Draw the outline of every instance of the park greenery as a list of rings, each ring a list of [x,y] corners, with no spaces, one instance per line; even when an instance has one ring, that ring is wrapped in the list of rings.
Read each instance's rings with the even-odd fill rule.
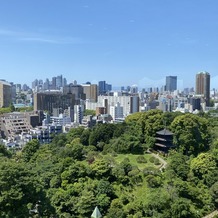
[[[25,107],[15,108],[13,104],[9,104],[11,105],[8,107],[6,107],[0,108],[0,115],[5,113],[18,112],[29,112],[33,111],[33,107],[31,106]]]
[[[163,218],[200,218],[215,210],[218,206],[218,140],[217,136],[218,120],[202,113],[198,115],[164,112],[157,110],[136,113],[127,117],[124,123],[114,124],[98,124],[89,130],[82,127],[71,129],[69,133],[56,136],[50,144],[40,145],[36,139],[26,144],[22,151],[6,150],[4,146],[0,146],[0,217],[4,218],[43,217],[52,217],[63,218],[73,217],[83,218],[90,217],[96,205],[104,218],[140,218],[144,217]],[[166,127],[174,133],[174,144],[177,146],[166,155],[157,154],[167,162],[167,166],[160,171],[162,164],[159,159],[147,150],[154,151],[155,136],[156,132]],[[35,209],[35,213],[29,214]]]

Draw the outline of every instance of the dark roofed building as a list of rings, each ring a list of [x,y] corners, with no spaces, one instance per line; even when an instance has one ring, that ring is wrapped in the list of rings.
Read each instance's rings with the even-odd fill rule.
[[[163,129],[163,130],[156,132],[156,136],[155,149],[156,150],[166,153],[168,153],[168,152],[171,148],[175,148],[175,145],[173,145],[173,133],[166,129]]]

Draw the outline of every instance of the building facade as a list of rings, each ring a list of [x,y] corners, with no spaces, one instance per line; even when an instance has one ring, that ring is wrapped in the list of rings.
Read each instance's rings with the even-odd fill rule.
[[[110,106],[110,115],[112,116],[113,120],[114,120],[118,119],[123,118],[123,107],[119,104],[121,103],[117,102],[116,105],[112,106]]]
[[[172,92],[176,90],[177,90],[177,76],[167,76],[166,79],[166,91],[168,91]]]
[[[203,72],[199,72],[196,76],[196,93],[197,95],[201,95],[204,99],[206,103],[206,106],[209,106],[210,102],[210,74],[208,72],[204,71]]]
[[[95,84],[82,84],[83,90],[86,96],[86,100],[87,99],[93,102],[97,102],[98,92],[98,86]]]
[[[64,94],[61,92],[41,92],[39,93],[35,93],[34,96],[34,109],[35,111],[42,110],[44,111],[45,110],[49,112],[51,114],[53,114],[53,109],[57,108],[58,109],[64,110],[69,108],[69,107],[73,108],[75,104],[75,95],[71,94]]]
[[[0,107],[9,107],[10,103],[11,105],[12,99],[11,95],[12,91],[11,88],[11,84],[5,81],[1,81],[0,79]]]
[[[98,96],[98,101],[99,102],[95,103],[88,101],[86,101],[86,109],[96,110],[96,107],[105,107],[106,109],[106,113],[109,113],[110,111],[110,106],[113,106],[117,104],[118,103],[120,103],[120,106],[123,107],[123,117],[125,117],[132,113],[139,112],[139,96],[125,96],[116,95],[112,96]]]

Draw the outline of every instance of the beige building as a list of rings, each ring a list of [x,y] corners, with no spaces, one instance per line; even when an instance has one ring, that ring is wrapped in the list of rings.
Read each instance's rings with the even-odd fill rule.
[[[85,93],[86,97],[86,99],[90,100],[92,102],[97,102],[98,98],[97,100],[98,96],[98,86],[95,84],[82,84],[84,93]]]
[[[11,97],[11,84],[7,82],[3,81],[0,80],[0,108],[5,107],[9,107],[9,104],[10,106],[12,100]]]
[[[206,103],[206,106],[209,106],[210,100],[210,74],[207,72],[199,72],[196,76],[196,93],[197,95],[201,95],[204,99]]]

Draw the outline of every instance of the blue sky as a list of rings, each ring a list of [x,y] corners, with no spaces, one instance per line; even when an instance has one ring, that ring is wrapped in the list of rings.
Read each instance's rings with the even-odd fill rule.
[[[164,77],[177,74],[180,88],[194,86],[195,74],[200,71],[208,71],[213,79],[212,88],[218,88],[218,0],[212,0],[36,0],[9,0],[0,2],[0,78],[17,83],[27,83],[29,86],[34,79],[45,79],[62,74],[70,82],[76,79],[80,84],[88,81],[95,82],[103,79],[116,86],[137,84],[142,87],[161,85],[165,81]]]

